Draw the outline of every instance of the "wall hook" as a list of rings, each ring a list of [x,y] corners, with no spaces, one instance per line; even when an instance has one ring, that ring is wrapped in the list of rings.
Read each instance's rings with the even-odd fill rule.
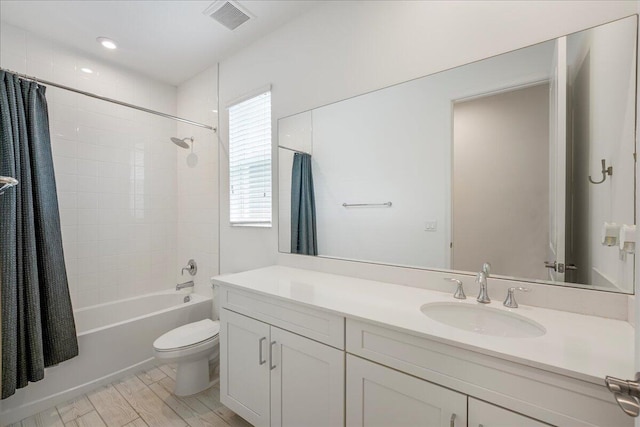
[[[601,159],[602,169],[602,179],[599,181],[594,181],[591,176],[588,177],[590,182],[593,184],[600,184],[606,181],[607,175],[612,177],[613,172],[613,168],[612,166],[606,167],[606,161],[605,159]]]

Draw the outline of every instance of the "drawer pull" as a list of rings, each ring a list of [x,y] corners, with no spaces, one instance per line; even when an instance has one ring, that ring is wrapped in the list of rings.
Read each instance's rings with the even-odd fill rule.
[[[455,423],[456,415],[457,414],[453,413],[450,420],[450,427],[455,427]]]
[[[272,341],[270,345],[269,353],[270,363],[270,370],[274,370],[276,367],[276,366],[273,362],[273,348],[276,343],[276,341]]]
[[[266,339],[266,337],[262,337],[259,341],[259,365],[264,365],[262,364],[266,363],[266,359],[263,360],[263,343]]]

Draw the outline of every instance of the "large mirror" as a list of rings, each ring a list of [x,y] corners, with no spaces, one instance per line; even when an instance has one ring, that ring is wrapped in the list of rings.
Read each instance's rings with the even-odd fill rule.
[[[636,16],[618,21],[297,114],[279,119],[279,246],[283,252],[459,272],[477,272],[486,260],[492,264],[492,276],[626,293],[633,293],[634,247],[623,243],[633,235],[635,216]]]

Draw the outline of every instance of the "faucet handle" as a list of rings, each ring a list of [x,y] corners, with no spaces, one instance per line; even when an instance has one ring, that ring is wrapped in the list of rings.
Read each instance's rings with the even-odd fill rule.
[[[486,285],[487,277],[489,276],[483,271],[481,271],[477,273],[476,277],[476,281],[477,283]]]
[[[195,276],[197,272],[197,266],[196,262],[192,259],[190,259],[186,267],[182,268],[181,275],[183,275],[186,270],[191,276]]]
[[[481,271],[485,273],[486,278],[490,277],[491,265],[489,262],[485,262],[482,267],[482,269]]]
[[[455,283],[457,284],[457,288],[454,294],[454,298],[459,299],[466,299],[466,295],[465,295],[463,287],[463,283],[461,280],[453,278],[445,278],[444,280],[450,281]]]
[[[504,306],[510,308],[517,308],[518,306],[514,296],[514,293],[516,290],[524,292],[530,292],[530,288],[520,287],[509,287],[508,290],[507,297],[506,297],[504,302],[503,303]]]

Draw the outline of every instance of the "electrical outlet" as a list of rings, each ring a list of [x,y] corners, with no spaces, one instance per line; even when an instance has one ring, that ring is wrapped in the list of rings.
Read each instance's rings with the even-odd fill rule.
[[[437,221],[435,220],[425,221],[425,231],[428,231],[433,232],[437,231]]]

